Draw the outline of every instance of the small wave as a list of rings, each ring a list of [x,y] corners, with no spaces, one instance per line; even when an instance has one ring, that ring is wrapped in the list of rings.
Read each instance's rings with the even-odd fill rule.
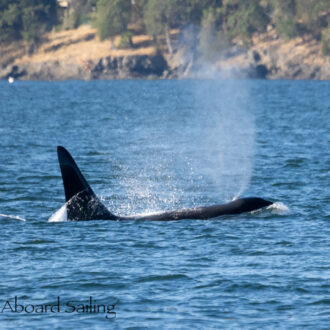
[[[48,220],[48,222],[66,222],[67,220],[67,215],[66,204],[64,204],[61,208],[54,213]]]
[[[328,298],[325,298],[309,303],[309,305],[330,305],[330,299]]]
[[[22,218],[21,217],[12,215],[0,214],[0,217],[5,218],[16,220],[23,221],[24,221],[25,223],[26,219]]]
[[[288,206],[281,202],[276,202],[266,207],[251,212],[251,214],[261,214],[263,215],[268,214],[272,215],[273,214],[279,214],[279,215],[283,214],[287,214],[290,210]]]
[[[139,283],[151,282],[158,281],[170,281],[174,280],[174,281],[182,279],[189,279],[189,277],[183,274],[168,274],[166,275],[152,275],[144,277],[139,278],[137,281]]]
[[[56,241],[52,240],[36,239],[28,241],[22,243],[22,245],[34,245],[45,244],[56,243]]]
[[[266,208],[266,209],[271,211],[275,211],[275,213],[281,213],[279,214],[288,213],[290,211],[289,207],[284,204],[285,203],[279,202],[275,202]]]

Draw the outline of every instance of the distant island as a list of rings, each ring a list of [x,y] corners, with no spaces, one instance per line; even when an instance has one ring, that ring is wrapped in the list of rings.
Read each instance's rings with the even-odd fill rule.
[[[0,3],[0,79],[43,80],[91,79],[172,78],[214,78],[309,79],[330,80],[330,0],[230,0],[216,1],[174,0],[170,1],[150,0],[109,0],[33,1],[5,0]]]

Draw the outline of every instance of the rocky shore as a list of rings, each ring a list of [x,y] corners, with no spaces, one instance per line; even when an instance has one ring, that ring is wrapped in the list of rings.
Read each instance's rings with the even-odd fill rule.
[[[113,49],[107,42],[98,41],[95,32],[88,27],[84,27],[73,33],[69,31],[50,35],[48,39],[36,50],[32,54],[28,54],[18,45],[14,47],[1,47],[0,62],[0,79],[7,79],[11,77],[22,80],[66,80],[117,79],[184,78],[210,78],[214,77],[227,78],[298,79],[330,80],[330,59],[321,55],[319,43],[313,39],[307,39],[298,38],[288,41],[282,40],[271,31],[264,35],[255,36],[249,48],[243,47],[237,44],[224,52],[218,60],[211,63],[206,63],[195,58],[190,49],[177,46],[174,53],[170,55],[165,52],[157,51],[152,45],[150,37],[144,36],[135,36],[134,49],[122,50]]]
[[[155,55],[140,55],[117,57],[109,57],[100,58],[97,62],[87,61],[76,62],[60,61],[30,62],[23,62],[19,64],[8,65],[0,70],[0,79],[7,79],[11,77],[22,80],[44,80],[48,81],[59,80],[81,80],[104,79],[125,79],[162,77],[164,72],[168,67],[167,63],[160,53]]]
[[[234,75],[236,74],[250,77],[270,79],[309,80],[330,80],[330,57],[322,56],[319,42],[311,37],[298,37],[289,41],[282,40],[276,35],[274,30],[270,30],[267,34],[255,36],[251,45],[247,51],[239,52],[220,61],[216,64],[219,70]]]

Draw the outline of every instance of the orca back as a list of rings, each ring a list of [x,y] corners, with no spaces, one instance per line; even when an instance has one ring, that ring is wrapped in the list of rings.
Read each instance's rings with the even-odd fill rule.
[[[118,218],[111,213],[101,202],[91,188],[82,174],[74,160],[68,151],[64,147],[58,146],[57,149],[58,158],[61,171],[65,194],[67,211],[67,220],[97,220],[101,219],[108,220],[114,220]]]
[[[58,158],[62,176],[66,199],[67,221],[78,220],[155,220],[163,221],[187,219],[206,219],[215,218],[222,215],[231,215],[256,210],[272,204],[272,202],[256,197],[243,198],[235,200],[226,204],[202,207],[191,209],[187,209],[165,212],[142,216],[136,216],[122,217],[113,215],[102,203],[93,191],[82,174],[74,160],[68,151],[64,147],[58,146],[57,148]]]

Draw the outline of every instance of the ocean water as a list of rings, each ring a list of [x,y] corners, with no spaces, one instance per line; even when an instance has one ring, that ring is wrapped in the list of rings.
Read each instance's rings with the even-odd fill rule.
[[[214,328],[247,329],[297,328],[328,329],[330,325],[330,147],[330,82],[304,81],[245,81],[190,80],[174,81],[13,82],[0,82],[0,226],[1,230],[0,279],[0,328],[5,329],[47,328],[54,329],[94,328],[140,329],[151,328],[210,329]],[[47,221],[65,203],[64,194],[56,152],[56,145],[62,145],[69,150],[94,190],[114,214],[124,215],[223,203],[237,197],[258,196],[272,201],[276,204],[267,210],[209,220],[186,220],[170,222],[126,221],[52,222]]]

